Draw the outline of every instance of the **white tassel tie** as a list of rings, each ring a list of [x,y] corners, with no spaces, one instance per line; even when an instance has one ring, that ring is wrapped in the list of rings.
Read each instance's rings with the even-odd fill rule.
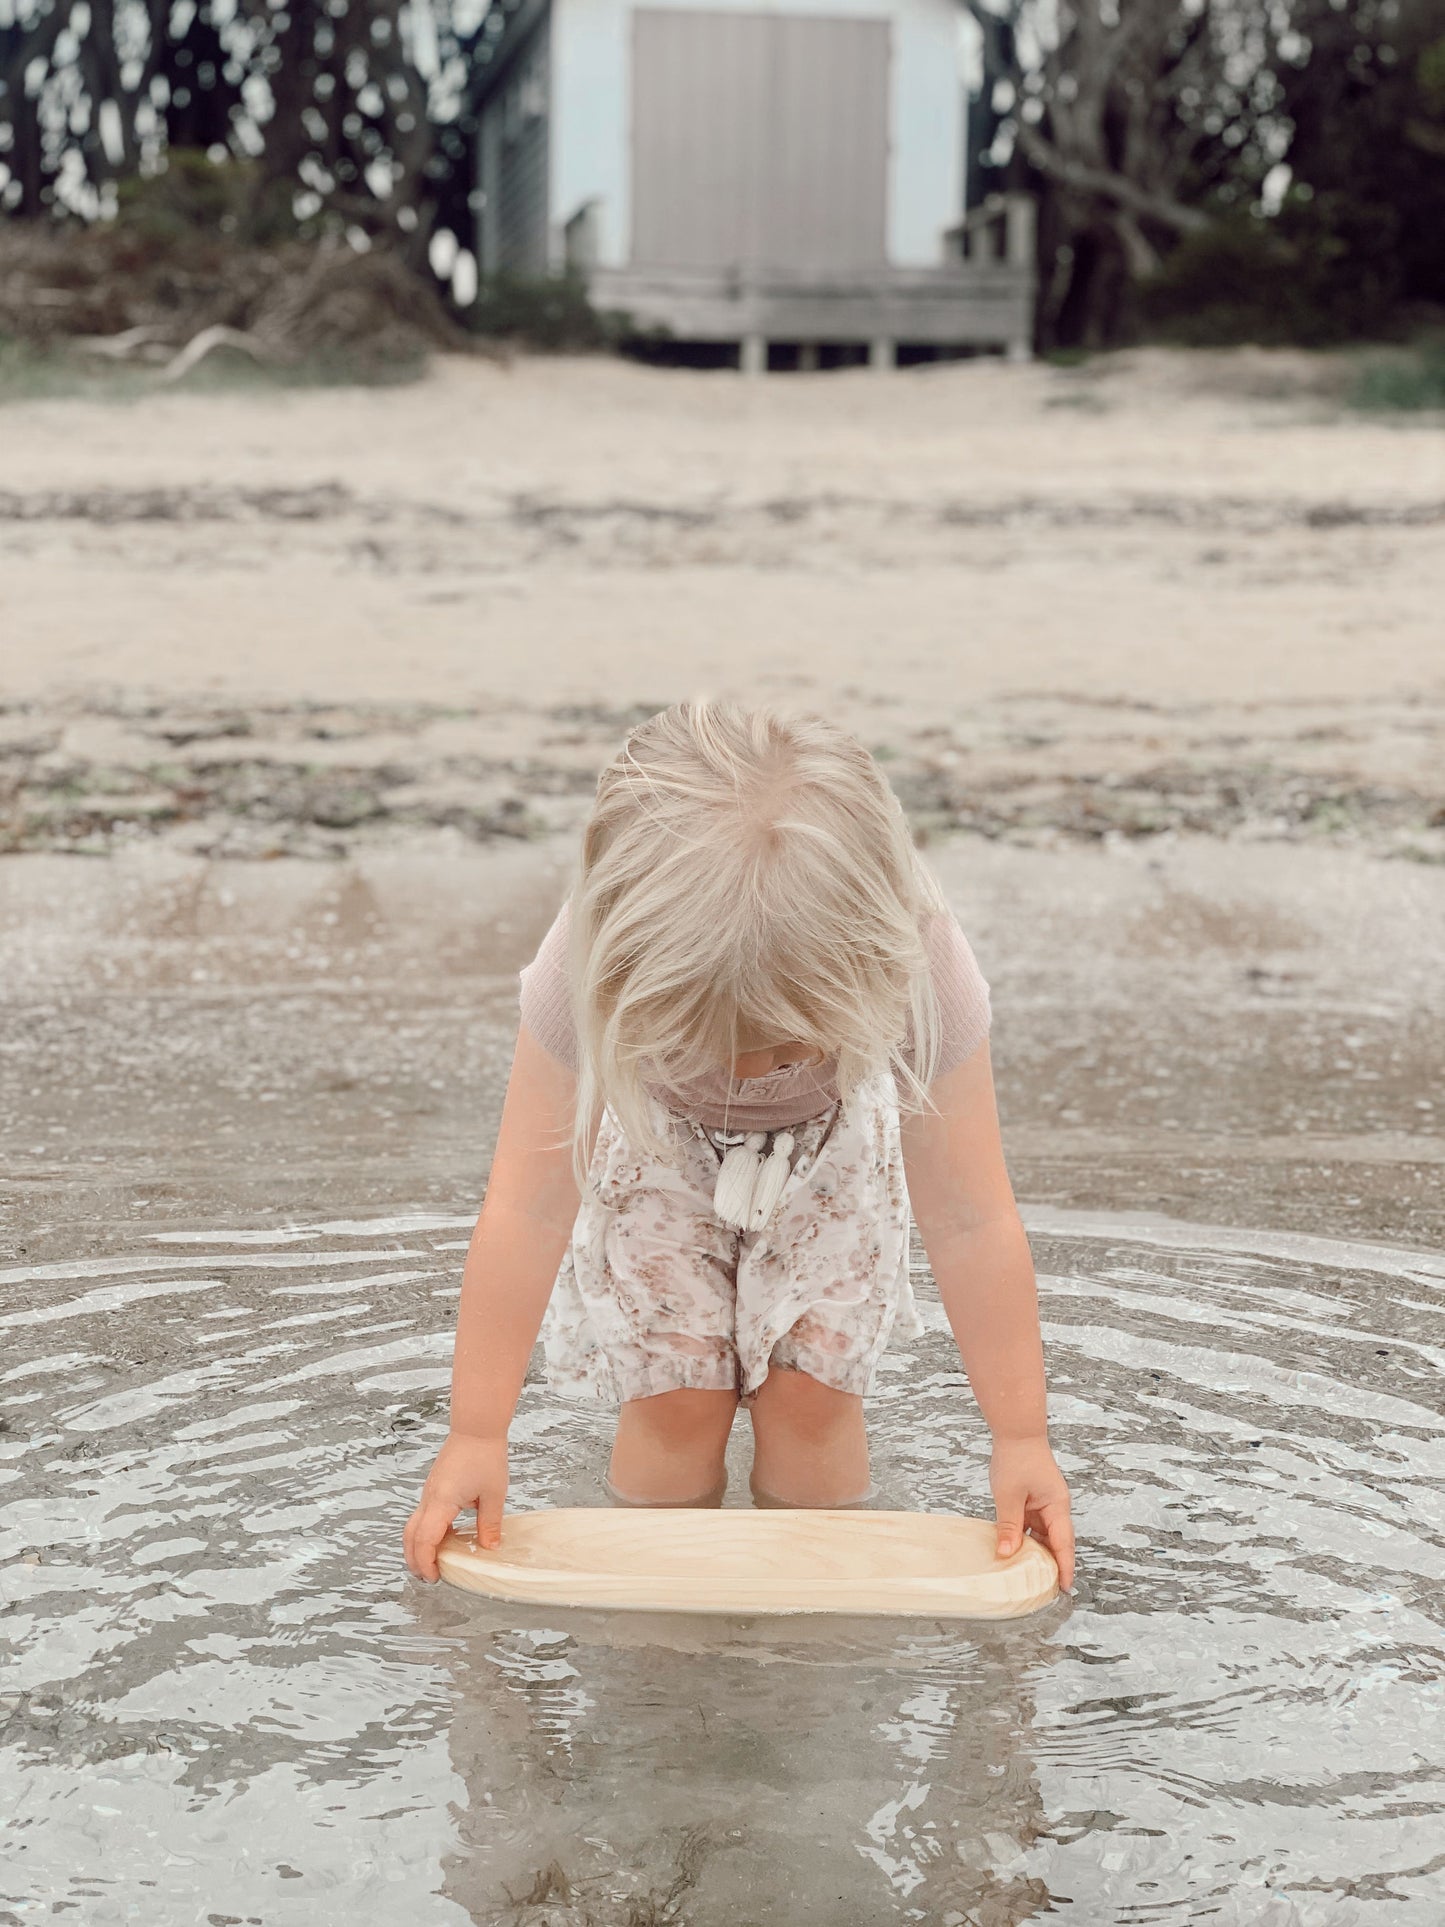
[[[747,1223],[750,1230],[760,1230],[767,1222],[782,1195],[791,1168],[790,1158],[794,1145],[794,1136],[784,1129],[775,1134],[771,1153],[758,1172]]]
[[[719,1220],[735,1229],[756,1231],[762,1229],[780,1200],[789,1175],[795,1139],[792,1133],[784,1130],[773,1135],[770,1155],[763,1157],[768,1147],[768,1133],[749,1132],[742,1141],[727,1149],[721,1161],[714,1192],[714,1208]]]
[[[714,1209],[720,1221],[738,1229],[747,1229],[750,1223],[755,1189],[763,1164],[762,1154],[767,1142],[766,1133],[754,1132],[747,1135],[743,1142],[728,1149],[721,1161],[714,1193]]]

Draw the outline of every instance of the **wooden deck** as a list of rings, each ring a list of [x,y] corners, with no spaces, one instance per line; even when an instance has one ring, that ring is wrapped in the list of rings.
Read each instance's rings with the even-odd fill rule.
[[[565,232],[566,260],[585,274],[595,306],[629,313],[642,328],[664,328],[680,341],[738,343],[743,367],[765,368],[768,342],[786,342],[811,351],[824,344],[862,344],[877,365],[890,365],[899,346],[999,347],[1013,359],[1028,359],[1031,349],[1036,282],[1032,202],[1020,195],[996,196],[970,214],[949,237],[954,256],[935,268],[881,268],[826,272],[782,268],[751,271],[643,266],[612,268],[594,265],[588,209],[580,210]]]
[[[965,262],[935,270],[891,270],[826,279],[778,274],[753,279],[681,270],[594,270],[588,279],[592,301],[600,308],[625,310],[643,327],[663,326],[680,340],[869,344],[878,360],[887,358],[882,344],[999,346],[1015,357],[1027,357],[1031,342],[1034,281],[1031,271],[1002,264]]]

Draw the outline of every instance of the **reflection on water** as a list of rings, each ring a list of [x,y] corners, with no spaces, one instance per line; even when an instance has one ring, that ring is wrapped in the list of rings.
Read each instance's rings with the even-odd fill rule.
[[[465,1220],[418,1214],[272,1229],[170,1231],[83,1259],[31,1248],[0,1277],[0,1546],[6,1594],[0,1921],[352,1923],[720,1923],[1017,1923],[1059,1911],[1080,1923],[1437,1923],[1445,1724],[1438,1320],[1445,1262],[1380,1248],[1042,1211],[1033,1216],[1062,1458],[1075,1483],[1084,1551],[1078,1596],[1029,1621],[980,1628],[942,1622],[710,1620],[536,1610],[413,1585],[400,1569],[399,1534],[439,1433]],[[877,1477],[901,1501],[938,1509],[983,1510],[986,1442],[937,1305],[919,1283],[929,1335],[889,1360],[872,1413]],[[513,1506],[583,1499],[605,1452],[608,1418],[528,1387],[515,1430]]]

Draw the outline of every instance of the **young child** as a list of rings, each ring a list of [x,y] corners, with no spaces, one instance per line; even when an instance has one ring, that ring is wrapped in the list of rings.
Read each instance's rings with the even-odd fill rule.
[[[605,1489],[615,1505],[720,1506],[725,1491],[725,1447],[740,1402],[753,1430],[752,1496],[758,1506],[851,1507],[873,1498],[862,1400],[888,1339],[920,1330],[907,1278],[910,1203],[972,1388],[993,1434],[991,1477],[1002,1556],[1029,1531],[1047,1542],[1072,1585],[1070,1497],[1047,1440],[1044,1373],[1033,1265],[1003,1159],[989,1057],[989,991],[878,767],[861,745],[826,722],[699,701],[671,708],[637,728],[600,779],[575,889],[522,978],[521,1021],[490,1180],[463,1271],[448,1434],[404,1534],[407,1566],[434,1581],[437,1548],[459,1509],[475,1507],[481,1546],[500,1543],[510,1423],[539,1331],[554,1391],[620,1405]]]

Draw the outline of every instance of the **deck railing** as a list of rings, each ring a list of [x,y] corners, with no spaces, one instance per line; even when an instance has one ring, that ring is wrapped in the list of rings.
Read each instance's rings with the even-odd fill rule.
[[[1036,250],[1036,204],[1031,196],[1020,193],[996,193],[988,196],[955,227],[949,230],[946,237],[956,250],[958,258],[971,261],[1003,263],[1014,268],[1030,270],[1034,267]]]

